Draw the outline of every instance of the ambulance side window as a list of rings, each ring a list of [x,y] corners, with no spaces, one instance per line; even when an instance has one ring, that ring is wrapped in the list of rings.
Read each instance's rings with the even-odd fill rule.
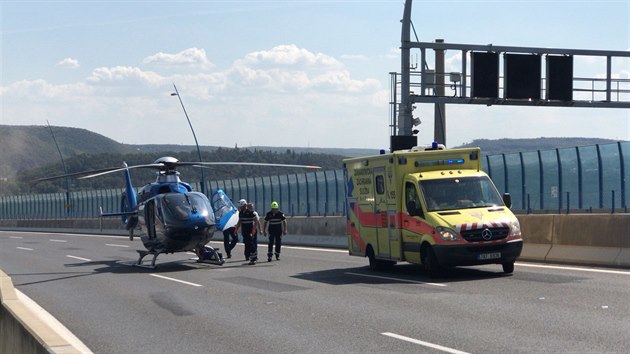
[[[405,198],[407,211],[410,216],[418,216],[424,219],[424,217],[420,203],[419,198],[415,184],[411,182],[406,182],[405,189]]]
[[[380,175],[377,175],[375,181],[377,194],[381,195],[385,193],[384,181],[384,177]]]

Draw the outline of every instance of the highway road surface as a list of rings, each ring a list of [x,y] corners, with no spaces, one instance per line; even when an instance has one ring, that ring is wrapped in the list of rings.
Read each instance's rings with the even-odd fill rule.
[[[388,352],[465,353],[628,352],[630,345],[630,270],[517,263],[514,275],[504,275],[499,265],[453,269],[436,278],[430,278],[417,266],[402,263],[389,272],[371,272],[366,259],[348,256],[345,250],[285,247],[280,261],[266,262],[266,247],[258,247],[263,261],[253,266],[246,265],[240,244],[224,266],[196,264],[190,254],[159,255],[157,270],[132,267],[137,258],[136,249],[142,249],[140,242],[118,236],[13,232],[0,232],[0,268],[12,278],[16,287],[59,320],[95,353],[305,353]]]

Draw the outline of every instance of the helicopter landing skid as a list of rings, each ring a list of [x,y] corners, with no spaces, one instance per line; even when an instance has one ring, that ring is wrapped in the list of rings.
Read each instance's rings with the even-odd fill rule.
[[[137,262],[134,266],[156,269],[155,263],[157,258],[160,253],[151,252],[142,250],[137,250],[138,254],[139,254],[139,258]],[[148,255],[153,255],[153,258],[150,266],[146,266],[142,264],[143,262],[143,258]]]

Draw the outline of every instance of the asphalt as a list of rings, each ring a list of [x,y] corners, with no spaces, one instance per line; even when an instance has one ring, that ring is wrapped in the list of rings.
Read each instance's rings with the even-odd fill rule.
[[[284,247],[280,261],[265,262],[265,246],[258,247],[263,261],[253,266],[246,265],[240,244],[224,266],[197,264],[188,253],[159,256],[156,270],[130,266],[137,260],[136,249],[142,249],[140,242],[117,236],[10,232],[0,232],[0,268],[12,278],[15,286],[54,316],[96,353],[196,353],[219,352],[304,353],[467,352],[471,353],[626,352],[630,345],[630,271],[626,270],[517,263],[513,275],[504,275],[498,265],[456,268],[430,279],[419,266],[400,264],[387,272],[373,272],[368,269],[366,259],[349,256],[344,250]]]

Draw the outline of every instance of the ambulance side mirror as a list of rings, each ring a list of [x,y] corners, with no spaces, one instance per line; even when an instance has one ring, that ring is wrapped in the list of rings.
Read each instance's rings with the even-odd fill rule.
[[[511,196],[509,193],[504,193],[502,197],[503,197],[503,201],[506,207],[511,208],[512,205]]]

